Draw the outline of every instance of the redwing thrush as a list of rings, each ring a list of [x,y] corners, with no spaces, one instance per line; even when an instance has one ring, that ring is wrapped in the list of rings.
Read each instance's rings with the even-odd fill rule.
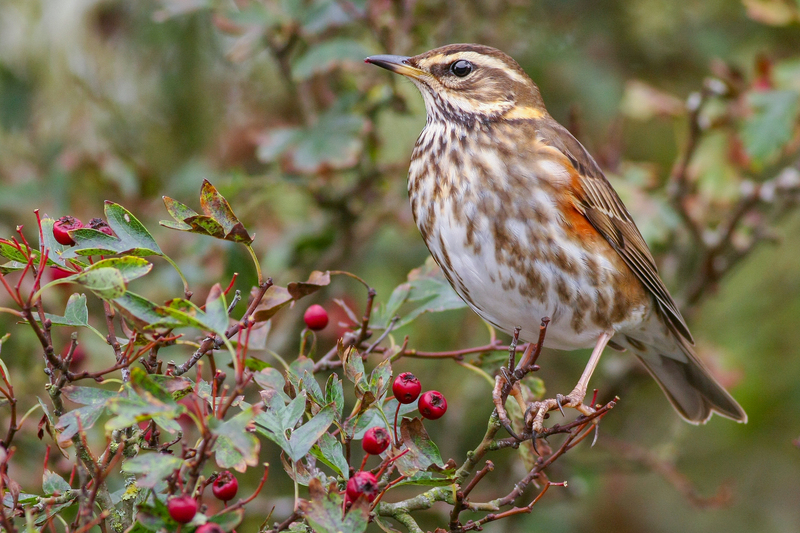
[[[586,414],[593,412],[583,402],[591,376],[606,345],[628,349],[640,359],[682,418],[694,424],[706,422],[713,412],[743,423],[748,419],[742,407],[720,386],[694,352],[691,333],[660,277],[650,251],[627,210],[593,158],[577,140],[548,114],[537,86],[513,59],[493,47],[455,43],[412,57],[382,55],[369,57],[366,61],[409,78],[423,94],[428,119],[414,147],[407,183],[413,216],[432,255],[459,296],[484,320],[507,333],[520,326],[520,339],[536,341],[541,317],[550,317],[546,345],[565,350],[595,347],[576,388],[568,396],[542,402],[532,427],[539,432],[544,413],[563,403]]]

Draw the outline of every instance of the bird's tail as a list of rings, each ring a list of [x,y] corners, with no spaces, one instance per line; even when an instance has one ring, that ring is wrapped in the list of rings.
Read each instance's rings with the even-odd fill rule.
[[[724,417],[743,423],[747,423],[747,415],[741,406],[716,380],[695,353],[691,344],[677,334],[670,332],[669,338],[651,338],[639,340],[631,336],[625,336],[626,343],[637,356],[658,383],[673,406],[683,419],[693,424],[706,423],[714,412]]]

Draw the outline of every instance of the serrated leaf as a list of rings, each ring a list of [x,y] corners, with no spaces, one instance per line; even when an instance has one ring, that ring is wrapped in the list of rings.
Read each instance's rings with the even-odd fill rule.
[[[293,431],[289,440],[291,450],[287,452],[294,462],[298,461],[308,453],[313,445],[320,439],[334,420],[334,410],[333,406],[329,405],[323,408],[306,423],[299,428]]]
[[[346,480],[349,478],[349,467],[344,456],[342,443],[329,433],[325,432],[320,438],[312,450],[312,454],[321,460]]]
[[[208,180],[203,180],[200,197],[201,207],[204,215],[200,215],[187,206],[169,197],[163,197],[166,208],[175,221],[161,221],[160,224],[165,227],[209,236],[238,243],[251,244],[253,239],[235,215],[227,201]]]
[[[100,231],[89,228],[83,228],[69,233],[77,243],[63,252],[61,257],[65,259],[78,256],[123,254],[135,256],[164,255],[150,233],[138,220],[135,216],[122,206],[106,200],[104,208],[106,219],[116,236],[110,236]]]
[[[346,38],[335,38],[313,46],[292,64],[292,75],[296,80],[301,81],[316,75],[326,73],[343,64],[352,64],[357,65],[363,62],[364,58],[371,54],[370,50],[357,41]]]
[[[134,474],[144,474],[144,477],[137,479],[138,485],[145,488],[154,488],[159,482],[167,477],[174,471],[182,467],[184,462],[182,459],[174,455],[162,453],[142,453],[123,462],[122,471]]]

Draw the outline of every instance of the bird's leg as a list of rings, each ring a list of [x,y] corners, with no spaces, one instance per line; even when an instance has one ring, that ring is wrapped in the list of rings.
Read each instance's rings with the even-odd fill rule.
[[[543,431],[543,424],[545,413],[557,408],[563,413],[563,407],[570,407],[575,409],[585,416],[591,415],[594,411],[593,407],[584,405],[583,403],[591,377],[598,364],[603,351],[614,334],[614,331],[607,331],[600,336],[595,346],[588,362],[578,382],[572,392],[565,396],[558,394],[555,399],[549,399],[534,403],[528,408],[527,415],[532,416],[530,425],[535,434]]]
[[[505,406],[505,401],[510,393],[512,394],[520,404],[524,412],[525,407],[522,398],[521,393],[517,384],[517,379],[514,373],[516,360],[516,349],[518,344],[521,327],[516,327],[509,348],[509,358],[507,367],[501,367],[499,373],[496,377],[496,380],[492,395],[493,400],[500,423],[510,434],[518,440],[522,439],[513,431]]]

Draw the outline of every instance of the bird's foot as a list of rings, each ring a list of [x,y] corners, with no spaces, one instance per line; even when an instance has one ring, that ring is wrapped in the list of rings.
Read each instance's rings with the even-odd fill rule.
[[[495,387],[493,388],[492,397],[498,417],[500,423],[507,432],[513,437],[519,441],[523,440],[513,429],[505,405],[505,400],[510,395],[514,397],[520,405],[522,411],[525,412],[525,404],[518,384],[518,380],[505,368],[501,368],[500,372],[496,377]]]
[[[573,408],[585,416],[589,416],[595,412],[594,408],[583,403],[586,394],[585,390],[575,389],[566,396],[559,394],[554,398],[531,402],[528,406],[525,417],[527,427],[530,427],[533,434],[540,434],[544,432],[544,420],[549,412],[558,409],[564,417],[564,407]]]

